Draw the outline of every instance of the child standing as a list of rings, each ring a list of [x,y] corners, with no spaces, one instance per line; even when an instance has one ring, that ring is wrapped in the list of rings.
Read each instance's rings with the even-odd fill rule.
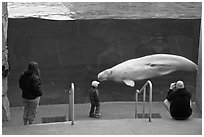
[[[91,106],[90,110],[89,117],[100,118],[100,106],[99,93],[98,88],[99,82],[97,81],[92,81],[91,85],[92,87],[90,91],[90,94],[89,94]]]

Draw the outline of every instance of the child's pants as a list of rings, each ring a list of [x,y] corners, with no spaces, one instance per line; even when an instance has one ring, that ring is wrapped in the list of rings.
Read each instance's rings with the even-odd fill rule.
[[[91,103],[91,107],[89,115],[92,116],[95,114],[95,115],[99,115],[100,113],[100,105],[97,105],[97,106]],[[95,112],[95,113],[94,114],[94,112]]]
[[[24,114],[23,117],[24,121],[24,125],[27,125],[27,122],[29,122],[29,124],[33,124],[33,122],[35,118],[35,116],[37,112],[37,108],[39,103],[40,97],[37,98],[33,100],[24,99],[23,97],[24,110]]]

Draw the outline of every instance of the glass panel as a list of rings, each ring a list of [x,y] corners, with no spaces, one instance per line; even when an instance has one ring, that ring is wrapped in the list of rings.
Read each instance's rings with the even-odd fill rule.
[[[51,104],[68,103],[68,93],[67,91],[70,87],[71,82],[75,82],[75,103],[89,103],[89,92],[92,80],[97,80],[98,73],[117,64],[130,59],[158,53],[173,54],[183,56],[189,59],[197,64],[200,28],[201,19],[87,19],[58,21],[35,18],[29,18],[19,19],[9,18],[8,37],[9,61],[11,68],[9,79],[8,78],[9,86],[8,92],[11,106],[20,106],[22,102],[20,98],[21,92],[18,86],[18,80],[20,75],[27,67],[29,61],[35,61],[39,63],[42,79],[43,91],[43,95],[41,99],[41,104]],[[170,83],[182,79],[185,83],[188,90],[192,93],[194,98],[196,79],[196,72],[174,72],[174,73],[159,77],[150,79],[153,84],[153,101],[162,101],[166,96]],[[134,101],[135,89],[140,89],[147,80],[136,81],[136,86],[133,88],[127,86],[123,83],[119,83],[111,81],[104,81],[99,85],[100,101]]]

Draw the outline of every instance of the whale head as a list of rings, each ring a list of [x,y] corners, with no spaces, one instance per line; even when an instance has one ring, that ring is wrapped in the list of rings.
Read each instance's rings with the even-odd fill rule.
[[[110,79],[112,74],[112,70],[110,69],[106,69],[108,70],[105,70],[99,73],[98,76],[98,80],[101,81],[109,80]]]

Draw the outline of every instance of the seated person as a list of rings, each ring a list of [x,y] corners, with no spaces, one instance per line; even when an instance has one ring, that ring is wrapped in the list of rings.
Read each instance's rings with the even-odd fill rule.
[[[164,104],[167,109],[170,113],[173,119],[179,120],[183,120],[187,119],[191,116],[192,112],[191,94],[192,93],[188,92],[184,86],[184,83],[182,81],[178,81],[175,83],[171,83],[170,88],[170,89],[165,100],[164,99]]]

